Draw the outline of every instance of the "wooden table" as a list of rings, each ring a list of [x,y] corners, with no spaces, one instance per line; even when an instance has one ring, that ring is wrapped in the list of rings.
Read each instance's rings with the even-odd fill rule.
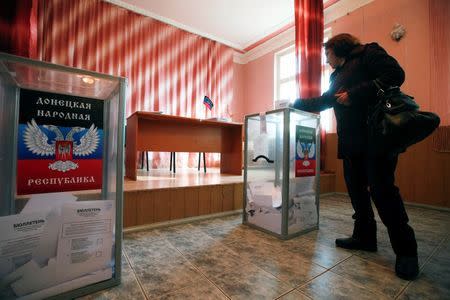
[[[127,118],[126,137],[126,176],[134,180],[137,178],[136,165],[138,151],[182,152],[216,152],[221,153],[220,169],[222,173],[241,175],[242,171],[242,124],[240,123],[206,120],[175,116],[149,112],[137,111]]]

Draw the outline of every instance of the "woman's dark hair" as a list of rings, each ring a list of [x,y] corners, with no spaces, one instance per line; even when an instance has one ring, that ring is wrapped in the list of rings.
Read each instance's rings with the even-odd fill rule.
[[[337,57],[341,57],[344,58],[348,56],[353,49],[361,44],[358,38],[355,37],[347,33],[342,33],[344,34],[339,34],[333,37],[323,44],[324,48],[327,49],[331,49]]]

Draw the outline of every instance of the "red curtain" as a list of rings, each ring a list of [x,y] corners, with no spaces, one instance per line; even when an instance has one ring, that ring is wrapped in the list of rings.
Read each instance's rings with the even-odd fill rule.
[[[324,28],[323,5],[323,1],[311,0],[295,0],[295,43],[297,62],[297,73],[296,75],[300,98],[307,98],[320,96],[321,92],[321,78],[322,74],[321,53],[322,49]],[[325,158],[325,130],[321,131],[321,166],[323,169]]]
[[[32,58],[37,58],[37,49],[36,32],[37,28],[36,17],[38,1],[36,0],[18,0],[14,1],[3,1],[0,5],[0,51],[16,55]]]
[[[298,62],[297,80],[299,88],[299,94],[300,98],[306,98],[319,96],[321,92],[320,84],[321,82],[321,53],[323,41],[323,33],[324,29],[323,20],[323,1],[311,0],[295,0],[295,25],[296,39],[295,43]]]
[[[179,29],[175,27],[135,13],[109,3],[93,0],[42,0],[39,16],[43,28],[39,33],[39,48],[41,58],[46,61],[128,78],[126,112],[127,116],[136,111],[162,111],[167,114],[201,118],[210,117],[227,117],[233,94],[232,80],[233,76],[233,50],[219,43]],[[195,167],[197,162],[197,154],[191,154],[190,158],[186,155],[177,155],[177,165]],[[153,158],[153,167],[169,167],[169,154],[154,153]],[[202,102],[205,94],[215,103],[212,111],[207,110]],[[209,166],[218,164],[218,155],[207,155]]]

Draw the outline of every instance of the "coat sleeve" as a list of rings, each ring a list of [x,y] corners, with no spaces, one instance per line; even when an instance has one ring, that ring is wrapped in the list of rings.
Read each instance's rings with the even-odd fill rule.
[[[391,56],[382,48],[375,43],[367,44],[365,52],[362,57],[362,64],[368,74],[368,79],[353,87],[348,90],[350,101],[353,99],[366,99],[369,103],[367,104],[373,104],[376,100],[377,89],[372,80],[378,79],[385,87],[396,86],[401,86],[405,79],[405,74],[403,70],[396,60]]]
[[[327,109],[333,106],[334,101],[335,103],[335,98],[332,94],[331,96],[328,90],[322,96],[313,98],[303,99],[299,99],[295,100],[293,105],[292,106],[293,108],[309,112],[319,112]]]

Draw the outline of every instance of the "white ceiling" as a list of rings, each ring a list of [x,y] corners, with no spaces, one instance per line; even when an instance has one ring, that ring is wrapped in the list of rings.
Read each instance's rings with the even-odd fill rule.
[[[186,30],[220,42],[239,50],[243,50],[294,21],[294,0],[107,0],[110,2],[173,25]]]

